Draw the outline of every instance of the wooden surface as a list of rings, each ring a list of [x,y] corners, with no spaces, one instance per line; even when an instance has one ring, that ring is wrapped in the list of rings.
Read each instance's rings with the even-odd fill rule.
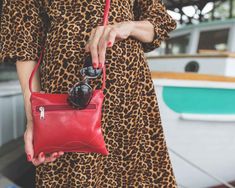
[[[207,54],[216,55],[217,54],[222,55],[235,56],[235,52],[224,51],[212,50],[204,49],[200,49],[198,53],[201,54]]]
[[[181,58],[235,58],[235,53],[229,52],[221,52],[217,53],[219,52],[209,51],[201,51],[200,53],[196,54],[185,54],[169,55],[146,55],[147,59],[167,59],[172,58],[170,59],[175,58],[173,59],[178,58],[176,59]]]
[[[235,82],[235,77],[231,77],[219,76],[203,74],[193,73],[181,73],[163,72],[151,71],[152,79],[171,79],[188,80],[197,80],[208,81],[231,82]]]

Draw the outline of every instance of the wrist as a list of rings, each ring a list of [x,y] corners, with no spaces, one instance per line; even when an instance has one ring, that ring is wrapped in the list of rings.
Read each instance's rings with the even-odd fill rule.
[[[33,122],[33,120],[31,119],[27,119],[27,124],[29,124]]]
[[[130,29],[130,35],[128,36],[134,37],[137,35],[135,34],[136,28],[136,21],[129,21]]]
[[[28,129],[32,129],[33,127],[33,120],[31,120],[27,119],[26,128]]]
[[[154,26],[150,21],[146,20],[142,20],[140,21],[131,21],[130,25],[131,29],[130,36],[134,37],[135,38],[144,43],[149,43],[153,42],[154,36],[155,35]]]

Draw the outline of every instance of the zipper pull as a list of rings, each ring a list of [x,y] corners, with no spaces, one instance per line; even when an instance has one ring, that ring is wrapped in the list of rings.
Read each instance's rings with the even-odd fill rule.
[[[44,111],[45,113],[45,110],[43,106],[41,106],[40,108],[39,106],[40,115],[40,119],[44,119],[45,115]]]

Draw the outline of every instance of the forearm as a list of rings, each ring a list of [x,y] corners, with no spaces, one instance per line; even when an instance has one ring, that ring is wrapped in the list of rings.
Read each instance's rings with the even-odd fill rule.
[[[142,42],[146,43],[151,42],[153,41],[154,37],[154,26],[148,21],[131,21],[130,24],[132,24],[132,29],[130,35],[130,36],[134,37]]]
[[[30,96],[31,94],[29,88],[29,78],[32,71],[37,62],[33,61],[17,61],[16,64],[17,71],[18,77],[21,86],[22,94],[23,92],[25,110],[26,114],[27,121],[32,121],[31,107],[30,102]],[[40,80],[38,72],[34,75],[32,82],[33,80],[32,85],[33,91],[40,91]]]

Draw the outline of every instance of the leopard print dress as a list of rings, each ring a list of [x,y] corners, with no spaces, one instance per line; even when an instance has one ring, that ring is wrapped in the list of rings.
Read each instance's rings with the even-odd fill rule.
[[[132,37],[117,42],[111,47],[107,49],[106,58],[106,67],[107,79],[104,91],[105,97],[102,112],[102,129],[109,152],[109,156],[103,156],[99,154],[89,154],[68,152],[53,162],[42,164],[36,167],[36,187],[75,188],[95,187],[99,188],[110,187],[116,188],[125,187],[156,187],[173,188],[177,187],[163,132],[156,94],[148,65],[144,54],[151,51],[159,46],[161,42],[169,37],[168,33],[176,28],[176,23],[167,12],[163,3],[159,0],[112,0],[109,18],[109,24],[131,20],[148,20],[153,24],[155,33],[154,41],[148,43],[144,43]],[[90,36],[91,30],[101,23],[106,0],[3,0],[3,5],[1,21],[0,45],[1,49],[0,62],[10,63],[18,61],[37,60],[40,53],[42,42],[45,41],[45,52],[40,71],[42,90],[48,93],[64,93],[78,81],[82,79],[78,71],[82,68],[85,52],[85,45]],[[90,81],[93,88],[101,88],[102,77]]]

